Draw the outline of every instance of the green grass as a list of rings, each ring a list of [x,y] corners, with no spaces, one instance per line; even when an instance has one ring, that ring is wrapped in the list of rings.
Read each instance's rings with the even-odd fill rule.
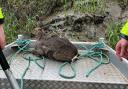
[[[111,21],[108,25],[106,31],[107,29],[107,35],[108,45],[110,45],[114,50],[115,48],[115,47],[118,41],[119,41],[119,37],[120,31],[123,25],[120,23],[120,21],[116,23],[113,21]]]
[[[106,7],[106,3],[105,0],[75,0],[74,8],[75,12],[89,13],[104,13]]]
[[[18,34],[26,34],[27,32],[28,36],[32,31],[34,28],[35,26],[36,28],[36,23],[34,18],[27,17],[25,21],[22,23],[22,21],[16,19],[15,15],[12,13],[7,12],[9,11],[4,11],[4,14],[6,18],[5,17],[4,29],[6,37],[6,39],[7,43],[14,42],[12,41],[16,40]]]
[[[128,5],[128,0],[115,0],[117,1],[121,4],[126,5]]]
[[[4,29],[6,36],[7,43],[9,43],[15,40],[16,38],[17,32],[17,28],[16,30],[17,26],[16,28],[15,18],[13,14],[9,14],[8,12],[5,12],[5,18],[6,16],[4,23],[5,21],[4,25]]]
[[[5,21],[4,26],[7,42],[8,43],[9,43],[15,40],[16,39],[18,34],[23,34],[21,33],[25,34],[28,33],[28,34],[35,28],[37,23],[35,19],[36,14],[37,15],[40,16],[44,16],[46,13],[46,15],[50,13],[48,9],[49,7],[50,9],[51,3],[52,5],[54,1],[52,0],[7,0],[9,1],[5,0],[1,0],[3,1],[0,1],[0,6],[2,6],[4,10],[3,10],[5,17]],[[61,0],[61,2],[64,2],[64,0]],[[66,2],[66,0],[65,0],[65,4]],[[58,1],[60,0],[55,0]],[[48,7],[46,6],[49,5]]]
[[[44,5],[44,1],[41,3],[40,4],[41,0],[37,1],[33,0],[11,0],[7,1],[4,1],[1,5],[4,7],[6,7],[6,10],[3,11],[5,16],[5,20],[4,27],[5,32],[7,41],[8,44],[16,39],[18,34],[24,34],[32,32],[32,30],[36,27],[36,23],[35,16],[37,15],[41,15],[45,13],[43,12],[46,6],[42,6]],[[105,0],[75,0],[75,2],[73,8],[76,12],[89,13],[100,13],[100,14],[104,13],[105,9],[107,8],[106,5]],[[107,32],[107,36],[108,44],[113,48],[114,48],[119,39],[119,35],[122,24],[119,22],[116,23],[112,21],[108,25],[106,30],[109,32]],[[66,5],[68,0],[62,0],[60,1],[65,3],[64,8],[65,14],[66,12]],[[123,2],[124,4],[128,3],[128,0],[118,0],[119,2]],[[20,15],[21,16],[20,19],[19,18],[18,20],[16,15]],[[48,1],[47,3],[49,3]]]

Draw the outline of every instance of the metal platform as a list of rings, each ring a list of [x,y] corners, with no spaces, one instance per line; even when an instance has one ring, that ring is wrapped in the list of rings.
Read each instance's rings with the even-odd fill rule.
[[[124,60],[122,63],[119,59],[115,54],[114,50],[113,50],[109,47],[106,48],[109,49],[109,56],[111,61],[109,64],[105,65],[103,65],[95,70],[92,74],[88,77],[85,76],[86,71],[94,65],[95,63],[96,62],[91,59],[87,58],[83,58],[75,62],[77,73],[76,77],[72,79],[65,79],[59,76],[58,71],[59,66],[63,63],[52,60],[46,60],[46,65],[44,70],[43,70],[36,65],[35,63],[31,63],[30,67],[26,74],[24,78],[24,89],[128,89],[128,67],[127,60],[124,59]],[[28,61],[27,61],[21,57],[22,52],[21,54],[17,55],[15,59],[16,60],[13,60],[10,66],[11,66],[11,69],[15,77],[19,80],[28,63]],[[9,84],[2,70],[0,70],[0,89],[11,89]],[[12,54],[13,55],[16,52],[11,49],[12,44],[13,45],[15,44],[13,43],[9,45],[8,45],[4,51],[4,52],[6,56],[8,60]],[[82,49],[79,49],[78,45],[80,44],[84,44],[88,46],[94,44],[93,42],[73,42],[78,48],[81,53]],[[67,66],[65,68],[65,74],[71,75],[70,74],[70,68],[71,67]],[[31,48],[34,43],[33,44],[29,44]],[[42,62],[43,61],[38,62],[41,64]]]

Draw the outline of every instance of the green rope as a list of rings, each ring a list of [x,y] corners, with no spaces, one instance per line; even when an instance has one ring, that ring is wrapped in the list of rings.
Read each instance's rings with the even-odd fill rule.
[[[16,40],[16,42],[14,43],[18,44],[18,46],[19,50],[13,55],[12,56],[9,61],[9,64],[11,64],[11,61],[14,60],[15,56],[16,58],[16,55],[23,51],[22,57],[29,62],[28,63],[28,64],[26,68],[21,77],[21,81],[20,84],[21,82],[20,86],[21,84],[20,88],[23,89],[24,84],[23,86],[24,81],[23,83],[23,81],[24,77],[28,70],[30,66],[31,61],[35,62],[37,65],[38,66],[42,69],[44,69],[45,65],[45,58],[44,57],[38,58],[40,57],[34,58],[31,57],[33,56],[29,56],[30,52],[28,50],[28,45],[32,42],[29,40]],[[37,61],[39,60],[43,60],[43,66],[41,66]]]
[[[19,50],[13,55],[12,56],[9,61],[9,65],[10,63],[11,65],[12,59],[13,61],[16,56],[18,54],[22,51],[26,51],[24,50],[29,47],[26,47],[32,42],[29,40],[16,40],[16,42],[14,43],[18,44],[18,46]],[[20,48],[20,46],[21,46],[21,47]]]
[[[97,43],[91,46],[92,47],[87,47],[84,45],[80,45],[78,46],[85,49],[84,53],[82,53],[81,52],[80,57],[88,57],[96,61],[96,64],[93,66],[94,67],[87,71],[89,72],[86,73],[86,77],[87,77],[94,71],[103,64],[108,64],[110,61],[109,57],[104,53],[101,51],[99,51],[97,52],[93,50],[96,49],[105,48],[105,43],[103,42],[97,42]],[[71,64],[67,62],[66,62],[62,64],[59,69],[59,75],[64,78],[68,79],[72,79],[72,78],[76,77],[76,70],[74,64],[74,62],[71,62]],[[72,70],[73,74],[70,76],[63,74],[62,72],[63,68],[68,64],[70,64],[70,66]],[[100,57],[98,62],[97,58],[96,60],[95,57],[96,57]]]
[[[95,70],[100,66],[103,64],[108,64],[110,61],[109,57],[101,51],[99,52],[95,52],[94,49],[104,48],[105,46],[105,44],[101,42],[96,43],[95,45],[93,45],[90,47],[89,48],[84,45],[80,45],[80,47],[84,47],[82,48],[86,49],[83,54],[82,52],[80,55],[80,57],[88,57],[96,61],[96,63],[94,67],[89,70],[86,74],[86,78],[87,77]],[[29,68],[30,64],[31,61],[35,62],[37,65],[38,66],[42,69],[44,69],[45,65],[45,59],[44,57],[40,58],[32,58],[31,56],[27,56],[29,55],[29,52],[27,52],[28,48],[28,45],[32,42],[29,40],[17,40],[16,42],[19,46],[18,45],[19,50],[13,55],[11,60],[10,61],[11,64],[11,61],[16,55],[22,51],[24,52],[22,56],[25,60],[29,61],[28,64],[28,65],[24,72],[23,73],[22,77],[21,78],[21,89],[23,89],[23,79],[25,75]],[[61,66],[60,64],[59,71],[59,75],[64,78],[68,79],[72,79],[72,78],[76,77],[76,71],[75,67],[74,62],[68,63],[70,62],[67,62],[63,63]],[[72,72],[72,75],[68,76],[62,73],[62,71],[66,65],[68,65],[69,63],[72,70],[73,74]],[[41,66],[37,61],[39,60],[43,60],[43,66]],[[95,57],[100,57],[100,58],[99,60],[95,59]],[[104,59],[103,57],[107,58],[105,59],[107,60],[102,60]]]
[[[86,74],[86,78],[87,77],[94,71],[103,64],[108,64],[110,61],[109,57],[101,51],[99,52],[95,52],[94,49],[105,48],[105,44],[100,42],[98,43],[97,43],[91,46],[91,48],[89,49],[84,45],[85,46],[81,45],[80,46],[85,48],[87,50],[83,52],[85,53],[81,53],[80,57],[88,57],[96,61],[96,64],[93,66],[94,67],[89,70],[88,71]],[[94,58],[96,57],[100,57],[99,60],[99,61]],[[104,56],[106,59],[106,61],[104,60],[103,59]]]
[[[100,66],[102,65],[103,60],[102,56],[102,52],[99,54],[96,55],[101,57],[100,58],[101,60],[97,62],[95,66],[87,72],[86,77],[87,77],[95,70]],[[94,53],[92,56],[95,55]]]
[[[76,70],[74,64],[74,62],[68,63],[70,62],[66,62],[62,64],[59,69],[59,75],[64,78],[69,79],[71,79],[75,77],[76,75]],[[63,68],[68,64],[70,64],[73,74],[69,76],[62,73]]]
[[[42,57],[41,58],[37,57],[38,58],[34,58],[31,56],[35,56],[31,54],[28,52],[24,52],[22,55],[22,56],[24,59],[30,61],[28,60],[35,62],[35,64],[38,64],[36,65],[42,69],[44,69],[45,65],[45,62],[46,58]],[[44,61],[42,62],[43,64],[43,66],[41,66],[42,64],[41,65],[36,61],[39,61],[40,60]],[[29,57],[29,53],[30,55]]]
[[[25,75],[29,68],[30,64],[30,59],[29,57],[29,61],[27,66],[21,77],[21,83],[20,88],[23,89],[23,88],[24,84],[23,86],[24,81],[23,80]]]
[[[30,66],[30,62],[32,61],[36,63],[38,67],[39,67],[44,70],[45,66],[45,61],[44,63],[45,59],[44,57],[40,58],[32,58],[31,54],[30,56],[29,53],[25,52],[22,54],[22,56],[25,60],[29,61],[28,65],[22,75],[21,80],[21,89],[23,89],[23,81],[24,77]],[[42,66],[36,61],[40,61],[38,60],[43,60],[43,66]]]

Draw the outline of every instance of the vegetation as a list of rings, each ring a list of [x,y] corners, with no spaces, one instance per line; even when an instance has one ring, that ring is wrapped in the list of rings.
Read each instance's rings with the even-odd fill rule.
[[[17,34],[31,34],[32,30],[37,26],[37,21],[36,17],[39,16],[37,17],[41,17],[43,18],[49,15],[55,10],[52,10],[58,7],[63,6],[63,3],[67,1],[65,0],[37,0],[39,1],[35,0],[8,0],[10,1],[5,0],[1,0],[0,2],[0,6],[4,7],[3,8],[3,11],[5,18],[4,28],[5,30],[7,41],[7,43],[9,43],[15,40],[17,36]]]
[[[68,10],[66,5],[69,0],[34,0],[2,0],[2,1],[1,5],[3,6],[4,14],[6,18],[5,17],[5,22],[4,26],[5,32],[6,33],[7,43],[9,43],[13,41],[17,38],[17,34],[22,34],[28,33],[29,35],[36,26],[37,26],[37,22],[36,17],[37,15],[40,16],[50,15],[50,12],[51,14],[54,8],[55,10],[56,6],[63,6],[64,4],[64,11]],[[97,13],[104,14],[106,8],[106,0],[73,0],[75,1],[73,7],[73,8],[75,12],[90,13]],[[108,42],[110,46],[114,48],[115,46],[115,45],[119,39],[118,35],[119,35],[122,25],[120,22],[116,23],[112,21],[108,24],[107,29],[108,32],[107,37]],[[122,5],[126,6],[127,4],[128,6],[128,0],[115,0],[117,1]],[[57,3],[54,3],[55,2]]]
[[[121,29],[123,25],[120,23],[120,21],[116,23],[112,21],[108,24],[107,29],[108,33],[107,31],[107,36],[108,44],[114,49],[116,44],[119,40],[120,29]]]
[[[83,0],[76,0],[74,7],[74,9],[77,13],[79,11],[83,13],[94,13],[92,14],[97,13],[104,14],[105,12],[106,7],[107,9],[106,5],[106,1],[104,0],[85,0],[87,1]],[[107,44],[113,48],[114,49],[117,42],[118,42],[119,38],[120,30],[122,26],[121,22],[120,21],[118,22],[114,22],[112,19],[108,25],[107,26],[107,30],[106,28],[107,32],[106,36],[107,42]],[[128,2],[128,0],[123,0],[123,4],[124,3]]]
[[[76,0],[75,5],[74,3],[74,8],[76,12],[81,11],[79,12],[86,13],[100,13],[100,14],[104,13],[106,6],[106,0]]]
[[[17,36],[17,34],[28,34],[26,33],[30,34],[28,33],[32,32],[33,28],[37,25],[36,24],[35,18],[29,17],[28,16],[24,22],[23,23],[19,21],[21,20],[17,20],[17,17],[16,19],[13,13],[10,13],[6,11],[5,14],[4,12],[6,19],[5,17],[4,30],[6,35],[7,43],[9,43],[15,40],[16,40]]]
[[[124,9],[126,8],[128,4],[128,0],[116,0],[119,4],[121,6],[122,10],[126,10]]]

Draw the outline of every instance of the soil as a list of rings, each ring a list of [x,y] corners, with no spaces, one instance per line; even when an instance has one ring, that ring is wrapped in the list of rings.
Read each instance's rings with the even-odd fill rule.
[[[37,26],[38,27],[45,29],[46,32],[50,34],[57,34],[58,36],[68,38],[69,40],[76,41],[95,41],[102,37],[105,38],[108,31],[107,30],[107,26],[110,22],[112,19],[114,22],[118,22],[121,21],[123,25],[125,23],[128,17],[128,11],[127,7],[124,11],[124,8],[123,10],[119,3],[118,3],[114,1],[109,1],[111,0],[107,1],[107,8],[105,10],[105,14],[98,14],[80,13],[76,13],[71,9],[65,12],[65,11],[55,13],[48,17],[44,19],[38,19]]]

